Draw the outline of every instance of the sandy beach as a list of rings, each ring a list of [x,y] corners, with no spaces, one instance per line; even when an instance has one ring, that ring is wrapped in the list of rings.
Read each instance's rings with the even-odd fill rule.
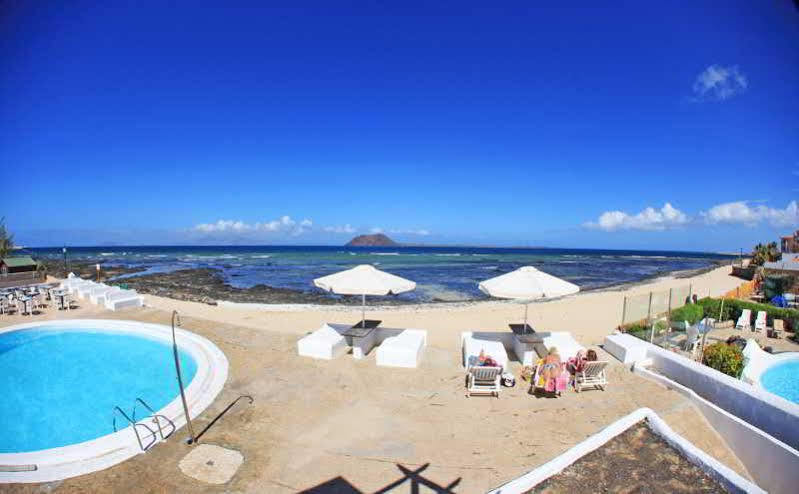
[[[731,276],[731,266],[723,266],[690,278],[665,277],[630,287],[616,288],[588,292],[556,300],[531,304],[529,311],[529,323],[539,331],[570,331],[584,345],[597,345],[621,323],[623,297],[655,291],[667,291],[671,288],[692,285],[694,291],[699,297],[720,295],[741,284],[742,280]],[[459,348],[461,331],[508,331],[508,324],[523,322],[524,306],[517,303],[505,301],[492,301],[450,304],[425,304],[382,307],[370,306],[367,298],[367,318],[382,320],[385,327],[428,329],[428,345],[448,350]],[[361,319],[360,307],[320,305],[270,305],[221,303],[216,306],[155,296],[145,295],[146,305],[166,311],[177,310],[189,316],[270,332],[293,334],[299,336],[316,329],[326,322],[353,323]]]

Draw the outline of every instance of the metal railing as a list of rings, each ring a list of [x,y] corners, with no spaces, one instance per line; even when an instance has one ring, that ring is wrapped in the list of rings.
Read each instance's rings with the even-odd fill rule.
[[[161,440],[164,440],[172,435],[175,431],[176,427],[173,421],[164,415],[156,412],[142,399],[140,397],[136,397],[135,402],[139,403],[147,409],[151,413],[147,418],[151,418],[156,423]],[[164,435],[160,420],[160,419],[164,419],[171,428],[171,430],[168,434]],[[136,419],[136,405],[134,402],[134,408],[132,413],[134,422]]]
[[[157,438],[155,431],[153,430],[145,424],[137,422],[127,415],[119,406],[114,406],[113,424],[114,432],[118,431],[116,423],[116,412],[120,413],[132,427],[140,447],[142,451],[147,451],[156,442]],[[136,427],[144,427],[150,434],[152,438],[151,442],[145,446],[139,433]]]

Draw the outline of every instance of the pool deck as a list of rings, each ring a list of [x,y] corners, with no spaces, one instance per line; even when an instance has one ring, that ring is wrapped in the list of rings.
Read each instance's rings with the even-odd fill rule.
[[[184,328],[210,339],[227,355],[230,365],[228,382],[216,400],[194,423],[199,432],[239,395],[252,395],[255,404],[240,401],[205,433],[200,442],[238,450],[245,457],[242,466],[228,484],[208,485],[182,474],[177,464],[192,448],[182,442],[186,429],[146,453],[103,471],[49,484],[0,485],[0,491],[17,493],[52,492],[318,492],[410,492],[409,471],[419,471],[424,480],[442,488],[455,484],[455,492],[485,492],[548,461],[620,417],[644,406],[653,409],[678,433],[746,478],[750,476],[718,435],[689,401],[676,393],[633,374],[602,351],[600,357],[611,360],[607,391],[568,392],[558,399],[529,396],[524,382],[503,390],[501,398],[464,397],[464,379],[458,344],[429,346],[418,370],[376,367],[374,351],[361,361],[347,355],[332,361],[317,361],[296,356],[296,335],[224,324],[182,315]],[[88,305],[69,312],[47,310],[32,317],[0,316],[0,326],[51,319],[84,318],[125,319],[169,325],[170,313],[149,307],[112,312]],[[511,366],[518,376],[518,362]]]

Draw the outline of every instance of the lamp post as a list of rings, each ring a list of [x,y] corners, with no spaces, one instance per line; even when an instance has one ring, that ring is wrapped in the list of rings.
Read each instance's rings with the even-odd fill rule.
[[[67,256],[67,249],[64,245],[64,247],[62,247],[62,251],[64,259],[64,276],[66,277],[68,273]]]

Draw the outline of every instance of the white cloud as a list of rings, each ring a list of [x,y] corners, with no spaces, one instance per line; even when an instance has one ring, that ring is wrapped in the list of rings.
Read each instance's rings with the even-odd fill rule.
[[[389,230],[389,233],[394,234],[414,235],[423,236],[427,236],[431,234],[430,230],[422,229],[404,229],[406,230],[398,229],[393,230]]]
[[[766,221],[774,227],[791,227],[799,225],[799,209],[796,201],[791,201],[784,209],[772,208],[762,204],[756,205],[750,205],[749,201],[738,201],[715,205],[706,212],[701,213],[707,223],[712,224],[724,223],[729,224],[742,224],[748,226],[753,226]]]
[[[240,221],[226,220],[219,220],[214,223],[209,223],[199,224],[194,227],[194,230],[202,233],[225,232],[229,231],[232,232],[240,232],[251,231],[253,227]]]
[[[253,224],[246,223],[240,220],[219,220],[213,223],[204,223],[196,225],[193,229],[194,231],[206,234],[219,234],[232,233],[237,234],[260,233],[288,233],[294,236],[300,235],[309,230],[313,225],[312,221],[308,219],[304,219],[298,223],[289,216],[285,215],[277,219],[266,222],[257,222]]]
[[[342,234],[350,234],[355,233],[356,229],[349,224],[334,226],[327,226],[323,227],[323,231],[331,233]]]
[[[607,231],[628,230],[662,230],[678,226],[683,225],[689,221],[687,216],[681,211],[675,208],[669,203],[665,203],[661,209],[657,210],[651,207],[647,208],[635,215],[620,211],[607,211],[601,214],[596,222],[589,222],[583,225],[589,228],[595,228]]]
[[[384,230],[382,228],[378,227],[374,227],[369,230],[371,234],[374,234],[383,233]]]
[[[726,67],[715,64],[708,67],[698,75],[693,85],[693,90],[696,101],[711,100],[722,101],[744,92],[748,87],[748,79],[739,69],[737,65],[729,66]]]

